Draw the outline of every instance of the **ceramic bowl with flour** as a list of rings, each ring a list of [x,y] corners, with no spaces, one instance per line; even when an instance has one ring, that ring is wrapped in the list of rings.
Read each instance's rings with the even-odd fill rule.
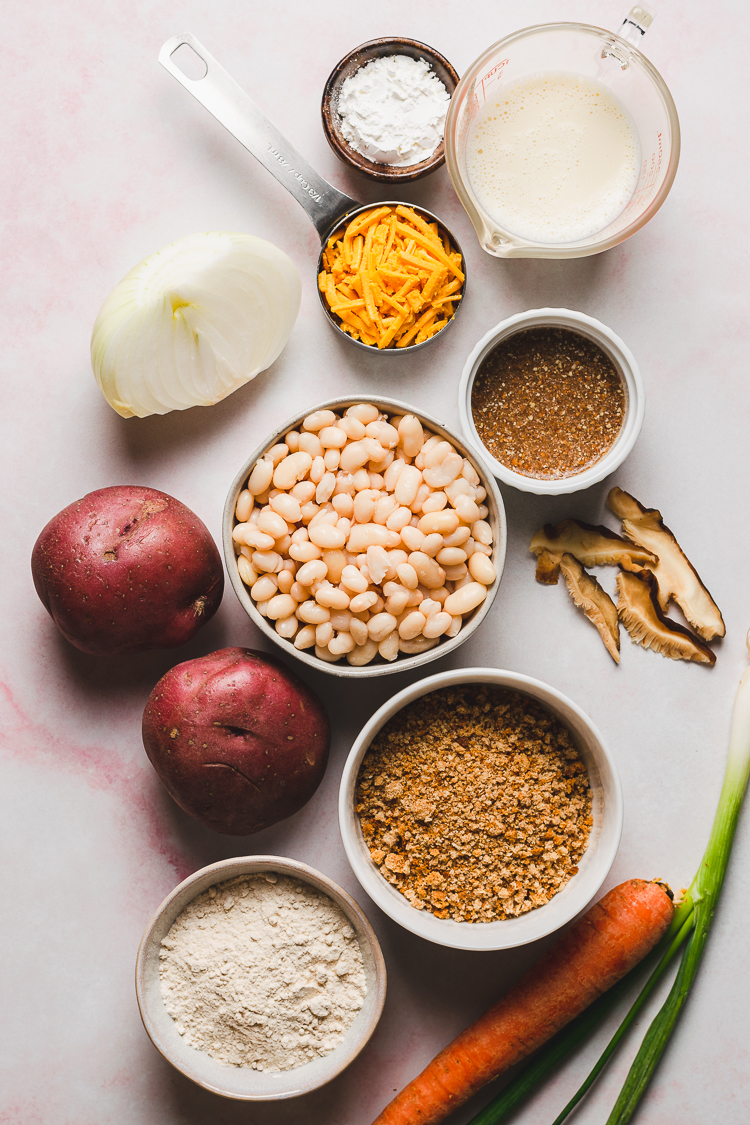
[[[172,1065],[201,1086],[223,1096],[248,1101],[276,1100],[310,1092],[338,1075],[364,1047],[379,1020],[385,997],[385,968],[378,942],[363,912],[345,892],[325,876],[304,864],[271,855],[229,859],[201,869],[174,889],[154,915],[141,942],[136,967],[136,991],[143,1024],[154,1045]]]

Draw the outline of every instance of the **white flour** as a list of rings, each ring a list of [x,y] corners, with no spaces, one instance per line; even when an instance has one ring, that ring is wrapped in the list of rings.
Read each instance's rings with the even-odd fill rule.
[[[445,87],[423,59],[416,60],[404,54],[372,60],[342,83],[338,104],[344,138],[351,147],[372,161],[402,167],[419,163],[433,154],[443,138],[446,115],[450,99]]]
[[[304,882],[271,874],[240,877],[221,883],[195,898],[177,918],[162,942],[160,976],[164,1004],[186,1042],[227,1065],[266,1071],[288,1070],[331,1052],[339,1044],[361,1008],[367,991],[360,948],[345,915],[330,898]]]

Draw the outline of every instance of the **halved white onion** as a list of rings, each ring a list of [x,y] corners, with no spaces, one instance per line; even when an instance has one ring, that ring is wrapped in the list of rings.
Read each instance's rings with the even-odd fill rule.
[[[200,405],[214,405],[271,365],[286,345],[300,308],[301,286],[298,269],[286,254],[268,241],[243,233],[207,232],[184,237],[142,261],[115,288],[101,307],[92,332],[91,355],[95,377],[108,403],[123,417],[143,417]]]

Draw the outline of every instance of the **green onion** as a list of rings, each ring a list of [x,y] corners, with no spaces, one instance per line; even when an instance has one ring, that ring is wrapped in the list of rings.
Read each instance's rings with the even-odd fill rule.
[[[648,960],[658,962],[630,1009],[589,1075],[552,1124],[561,1125],[601,1073],[678,952],[684,946],[680,966],[670,993],[643,1040],[621,1092],[605,1125],[625,1125],[632,1117],[663,1052],[685,1002],[699,966],[725,875],[750,772],[750,667],[742,677],[736,694],[725,777],[709,842],[698,871],[682,903],[677,908],[669,930]],[[499,1125],[580,1042],[599,1025],[643,966],[637,966],[614,988],[599,998],[595,1003],[535,1054],[530,1062],[468,1125]]]

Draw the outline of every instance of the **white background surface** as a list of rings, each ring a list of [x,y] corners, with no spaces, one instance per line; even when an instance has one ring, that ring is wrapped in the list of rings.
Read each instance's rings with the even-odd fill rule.
[[[247,840],[218,836],[197,826],[166,797],[141,748],[141,709],[154,683],[172,664],[229,644],[263,645],[228,588],[218,616],[184,649],[105,661],[82,655],[61,639],[33,593],[28,561],[36,535],[58,510],[92,489],[115,483],[144,483],[170,492],[197,511],[219,540],[222,500],[239,463],[291,411],[337,394],[391,393],[452,422],[462,362],[482,333],[510,313],[545,305],[577,308],[610,324],[637,356],[647,388],[646,424],[635,450],[615,478],[574,497],[545,500],[504,489],[510,533],[506,573],[490,618],[448,664],[505,666],[549,681],[587,709],[613,749],[625,789],[626,831],[608,886],[631,877],[665,877],[676,889],[690,882],[706,842],[723,773],[731,706],[750,619],[748,480],[747,173],[747,20],[739,2],[664,4],[643,46],[672,89],[683,127],[683,159],[671,194],[658,216],[635,238],[602,256],[569,262],[497,261],[482,254],[443,169],[402,194],[443,216],[464,246],[471,278],[467,306],[444,341],[401,363],[360,356],[326,326],[315,290],[316,235],[300,207],[156,63],[159,45],[177,31],[191,30],[266,110],[294,145],[334,184],[364,201],[387,196],[339,164],[325,143],[318,110],[324,79],[341,56],[366,39],[395,33],[420,38],[444,53],[461,73],[490,42],[524,25],[567,17],[617,29],[627,7],[617,2],[381,3],[154,3],[147,0],[41,0],[4,10],[2,143],[3,301],[3,648],[0,662],[3,1019],[0,1023],[0,1121],[5,1125],[186,1125],[210,1120],[218,1125],[368,1125],[382,1105],[458,1030],[488,1006],[541,951],[531,946],[508,954],[469,954],[430,946],[386,920],[357,886],[342,853],[335,813],[338,779],[348,748],[366,717],[411,678],[401,673],[342,692],[326,674],[303,674],[328,704],[335,732],[329,771],[315,798],[294,818]],[[390,975],[386,1013],[366,1051],[338,1081],[302,1101],[256,1106],[229,1103],[199,1090],[163,1062],[140,1027],[131,977],[140,934],[164,895],[186,874],[225,855],[268,852],[300,858],[335,878],[363,904],[380,936]],[[96,390],[87,355],[91,325],[109,288],[140,259],[181,235],[207,229],[244,230],[273,240],[295,260],[303,277],[303,308],[287,349],[273,368],[217,407],[139,421],[117,418]],[[560,589],[536,586],[526,544],[541,523],[571,515],[616,526],[603,504],[612,482],[661,509],[724,612],[729,632],[713,669],[669,661],[624,642],[619,669]],[[638,1116],[639,1125],[740,1125],[750,1117],[748,955],[750,818],[744,815],[704,964],[681,1023]],[[515,1119],[522,1125],[552,1121],[605,1040],[603,1031]],[[584,1125],[604,1122],[635,1048],[631,1040],[575,1118]],[[462,1125],[487,1098],[483,1094],[454,1118]]]

